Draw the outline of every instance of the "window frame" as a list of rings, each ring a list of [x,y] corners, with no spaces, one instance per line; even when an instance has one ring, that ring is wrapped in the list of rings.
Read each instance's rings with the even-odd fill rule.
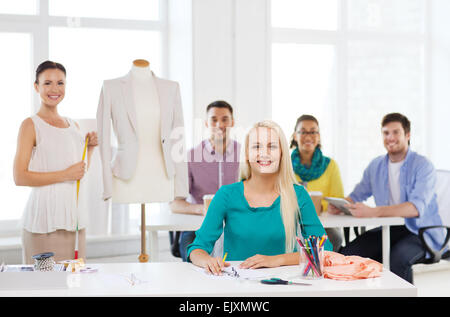
[[[273,0],[267,0],[267,28],[270,32],[267,50],[268,54],[268,70],[269,78],[268,83],[270,116],[272,112],[272,86],[271,82],[272,44],[279,43],[310,44],[334,45],[336,54],[336,101],[330,113],[335,118],[334,122],[339,122],[339,126],[348,126],[348,98],[347,94],[348,44],[355,40],[362,41],[391,42],[393,43],[420,44],[424,55],[424,74],[422,79],[424,83],[424,106],[431,104],[431,58],[432,54],[431,31],[431,18],[432,2],[425,0],[423,16],[424,20],[423,33],[405,32],[398,31],[394,33],[372,30],[357,31],[348,29],[348,0],[338,0],[337,13],[337,30],[331,30],[295,29],[291,28],[273,27],[271,21],[271,5]],[[346,194],[350,193],[355,184],[346,183],[351,167],[348,159],[350,154],[346,147],[334,141],[332,147],[333,158],[340,162],[339,166]],[[347,140],[349,136],[346,129],[338,128],[338,123],[331,128],[336,140]],[[425,127],[430,127],[432,115],[430,111],[426,111],[426,117],[424,121]],[[425,155],[431,152],[431,143],[424,144]],[[426,128],[424,138],[428,139],[430,135],[429,129]]]

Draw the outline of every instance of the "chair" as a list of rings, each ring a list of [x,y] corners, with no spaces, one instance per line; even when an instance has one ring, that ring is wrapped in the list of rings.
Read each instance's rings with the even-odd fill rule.
[[[343,229],[344,233],[344,237],[345,245],[348,246],[350,242],[350,227],[344,227]],[[360,227],[353,227],[353,231],[354,231],[356,237],[357,237],[361,234],[365,233],[366,229],[366,227],[364,226]],[[360,228],[361,232],[360,234],[359,230]]]
[[[436,189],[438,208],[443,224],[442,226],[431,226],[420,228],[418,233],[421,241],[424,247],[432,257],[428,258],[423,258],[415,263],[431,264],[440,262],[441,259],[445,259],[450,260],[450,252],[448,243],[450,239],[450,171],[442,170],[437,170],[437,176]],[[428,245],[425,239],[425,231],[433,229],[437,229],[439,228],[446,230],[446,238],[440,250],[434,250]]]
[[[180,239],[181,231],[169,231],[170,250],[172,255],[175,257],[181,258],[180,249],[179,251],[180,246],[179,239]]]

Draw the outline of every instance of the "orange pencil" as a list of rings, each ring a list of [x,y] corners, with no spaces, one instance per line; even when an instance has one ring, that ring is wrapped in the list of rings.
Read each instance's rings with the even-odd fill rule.
[[[322,246],[326,240],[327,239],[327,235],[324,235],[324,237],[323,235],[319,244],[319,247],[323,247]]]

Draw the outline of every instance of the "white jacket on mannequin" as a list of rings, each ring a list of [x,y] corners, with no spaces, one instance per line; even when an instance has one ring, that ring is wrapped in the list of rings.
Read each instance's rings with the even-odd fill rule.
[[[109,199],[112,195],[112,175],[123,180],[127,180],[133,177],[136,168],[139,143],[136,132],[136,113],[131,88],[131,76],[129,72],[126,76],[115,79],[105,80],[102,87],[97,113],[97,120],[99,147],[102,163],[104,188],[103,199]],[[174,197],[188,197],[188,175],[185,155],[184,124],[179,85],[175,82],[159,78],[152,73],[157,88],[161,111],[161,141],[166,171],[169,178],[174,177]],[[111,145],[111,123],[117,137],[118,147],[117,152],[113,161]]]

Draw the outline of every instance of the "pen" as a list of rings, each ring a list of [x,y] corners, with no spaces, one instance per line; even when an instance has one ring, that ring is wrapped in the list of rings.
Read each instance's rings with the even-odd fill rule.
[[[226,252],[223,258],[222,263],[224,263],[227,256],[227,252]]]

